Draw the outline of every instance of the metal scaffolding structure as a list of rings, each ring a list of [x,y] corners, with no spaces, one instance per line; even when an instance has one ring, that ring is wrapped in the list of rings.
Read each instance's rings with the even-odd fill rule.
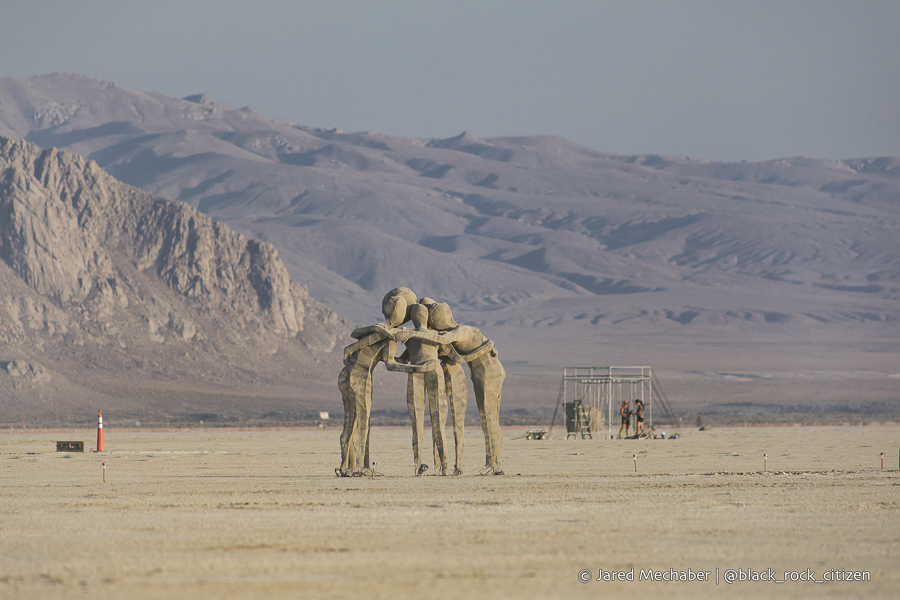
[[[653,388],[651,366],[610,366],[608,367],[569,367],[564,369],[557,406],[557,410],[561,403],[564,408],[583,406],[588,410],[579,412],[586,412],[589,422],[587,426],[589,431],[600,431],[605,424],[608,439],[613,438],[613,426],[617,429],[620,425],[619,407],[622,400],[634,401],[639,398],[645,405],[645,423],[648,430],[652,429],[652,406]],[[567,429],[571,434],[572,427],[567,422]],[[578,429],[584,426],[578,422]]]
[[[608,439],[613,437],[613,430],[618,431],[621,425],[619,408],[623,399],[630,403],[639,398],[644,405],[645,431],[652,432],[654,407],[661,411],[660,416],[663,422],[680,429],[681,418],[677,417],[658,379],[653,377],[651,366],[612,366],[607,367],[568,367],[564,369],[556,405],[551,422],[548,437],[552,434],[559,408],[563,407],[567,436],[595,437],[590,432],[600,432],[605,425]]]

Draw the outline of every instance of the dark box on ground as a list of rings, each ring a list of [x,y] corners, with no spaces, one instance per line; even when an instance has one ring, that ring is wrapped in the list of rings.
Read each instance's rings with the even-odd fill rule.
[[[84,452],[84,441],[56,441],[56,452]]]

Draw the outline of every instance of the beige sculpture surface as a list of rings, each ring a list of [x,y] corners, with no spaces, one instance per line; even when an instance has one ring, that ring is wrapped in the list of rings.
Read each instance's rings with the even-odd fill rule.
[[[445,383],[445,390],[448,395],[454,438],[455,462],[453,475],[462,475],[462,463],[464,452],[464,433],[465,417],[467,406],[467,388],[465,374],[461,364],[448,356],[445,349],[441,345],[439,352]],[[430,313],[431,307],[435,305],[436,301],[427,297],[419,298],[419,303],[427,307]]]
[[[419,339],[411,339],[406,344],[406,351],[395,360],[389,359],[385,362],[388,370],[408,372],[407,395],[407,404],[413,430],[413,451],[417,474],[422,475],[427,468],[420,458],[423,444],[424,402],[427,393],[432,427],[432,436],[435,468],[441,476],[447,474],[447,462],[445,446],[444,426],[447,414],[447,399],[444,374],[440,367],[440,362],[437,344]],[[429,315],[428,308],[421,304],[415,304],[410,307],[410,314],[417,331],[428,331],[427,326]],[[395,342],[390,342],[389,347],[389,357],[394,353]],[[394,336],[400,331],[394,330]]]
[[[467,405],[467,390],[465,374],[461,364],[445,362],[442,358],[441,366],[445,382],[445,387],[448,397],[453,427],[455,455],[454,475],[461,475],[464,449],[464,424]]]
[[[429,309],[429,328],[435,330],[437,334],[428,331],[402,330],[395,335],[397,341],[406,343],[409,339],[421,339],[441,344],[451,361],[458,363],[464,362],[468,363],[485,440],[485,472],[496,474],[503,474],[501,463],[502,441],[502,433],[499,423],[499,411],[505,371],[491,342],[476,327],[459,325],[454,321],[450,308],[446,303],[435,303]]]
[[[452,416],[455,447],[455,475],[460,475],[464,448],[464,423],[468,392],[461,363],[468,363],[485,439],[485,468],[482,473],[503,474],[501,465],[502,435],[499,423],[499,410],[505,371],[491,342],[476,327],[457,325],[448,305],[425,297],[418,301],[409,288],[399,287],[387,293],[382,302],[383,323],[356,329],[351,335],[359,341],[345,348],[345,364],[338,381],[344,403],[345,417],[341,440],[342,463],[335,473],[344,476],[363,474],[369,470],[368,444],[372,386],[372,371],[378,362],[384,362],[388,370],[408,373],[407,404],[413,431],[413,451],[417,474],[421,474],[428,468],[422,461],[425,397],[428,397],[435,465],[438,474],[447,475],[446,443],[443,429],[446,421],[448,398]],[[406,345],[406,351],[399,357],[394,357],[397,341]],[[412,318],[415,330],[399,327]]]
[[[377,363],[382,359],[384,349],[390,341],[385,338],[380,339],[375,334],[367,339],[345,348],[344,366],[338,378],[338,386],[341,392],[344,408],[344,424],[340,439],[341,453],[341,465],[336,471],[338,475],[347,476],[369,468],[368,443],[368,419],[371,405],[372,383],[372,372]],[[365,435],[360,436],[359,430],[365,431]]]
[[[341,476],[360,475],[370,468],[368,443],[372,390],[372,373],[377,363],[387,358],[388,345],[392,337],[389,330],[409,320],[407,305],[415,304],[415,294],[407,288],[396,288],[385,296],[381,307],[386,322],[372,326],[356,329],[350,335],[358,341],[344,349],[344,366],[338,378],[338,384],[344,407],[344,424],[340,439],[342,461],[335,473]]]

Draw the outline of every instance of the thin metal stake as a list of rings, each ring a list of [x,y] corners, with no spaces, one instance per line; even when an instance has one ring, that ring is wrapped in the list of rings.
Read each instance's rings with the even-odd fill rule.
[[[106,481],[106,464],[104,461],[102,464],[102,479],[105,484]]]
[[[767,454],[764,454],[764,471],[767,471]]]
[[[633,455],[634,467],[635,474],[637,472],[636,461],[636,455]]]

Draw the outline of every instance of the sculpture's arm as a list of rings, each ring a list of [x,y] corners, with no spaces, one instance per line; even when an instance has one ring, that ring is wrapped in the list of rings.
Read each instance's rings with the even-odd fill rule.
[[[404,352],[400,357],[395,357],[397,342],[393,341],[389,341],[386,345],[382,353],[382,361],[384,362],[387,369],[393,371],[400,371],[405,365],[399,362],[404,360],[404,356],[408,362],[408,353]]]
[[[404,364],[409,364],[410,360],[410,356],[407,348],[403,353],[396,357],[396,362]]]
[[[455,351],[450,345],[441,345],[439,348],[439,358],[443,364],[451,364],[453,365],[460,364],[459,355]]]
[[[488,340],[472,351],[466,354],[459,354],[452,345],[443,346],[442,349],[455,365],[464,362],[470,362],[482,356],[493,349],[493,341]]]
[[[382,359],[385,363],[386,369],[390,371],[413,373],[421,373],[434,370],[440,362],[438,359],[431,360],[421,364],[410,365],[399,362],[399,360],[409,360],[408,356],[408,352],[404,352],[400,357],[395,358],[394,355],[396,351],[396,342],[392,341],[387,343],[382,355]]]
[[[357,328],[351,333],[351,337],[358,339],[377,334],[382,338],[389,338],[393,339],[397,329],[389,327],[384,323],[381,323],[369,326]]]
[[[379,342],[386,338],[380,333],[374,333],[344,348],[344,363],[346,364],[352,354],[361,350],[366,347]]]
[[[394,371],[410,373],[423,373],[432,371],[436,369],[441,362],[437,358],[420,364],[403,364],[393,361],[386,363],[386,368],[391,371]]]
[[[404,329],[396,333],[396,340],[403,343],[412,338],[434,345],[443,345],[458,342],[466,336],[467,332],[460,326],[450,331],[442,334],[436,333],[432,331],[425,331],[408,329]]]

